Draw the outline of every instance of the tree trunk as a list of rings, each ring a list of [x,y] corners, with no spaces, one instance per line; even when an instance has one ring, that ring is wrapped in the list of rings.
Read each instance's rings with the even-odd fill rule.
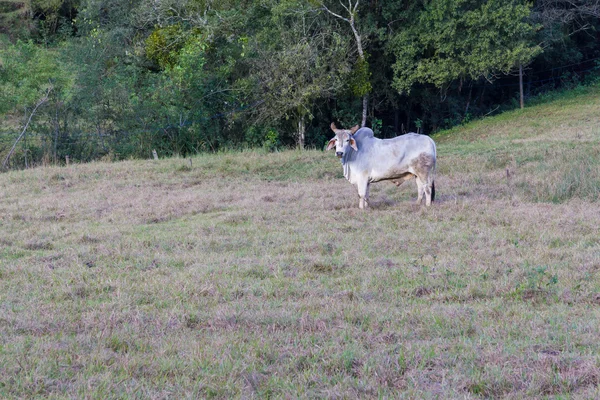
[[[27,155],[28,146],[27,148],[27,138],[26,131],[24,131],[23,139],[24,155],[25,169],[27,169],[29,168]]]
[[[362,42],[361,38],[356,29],[354,23],[354,19],[350,19],[350,24],[356,40],[359,57],[361,61],[365,62],[364,51],[362,46]],[[363,95],[362,103],[363,107],[362,114],[361,127],[365,127],[366,125],[368,109],[368,94]]]
[[[523,71],[522,64],[519,64],[519,80],[520,100],[520,108],[523,109],[524,107],[524,100],[523,81]]]
[[[463,117],[463,122],[465,118],[467,118],[469,108],[472,97],[472,81],[470,85],[469,92],[467,102],[465,108],[464,116]]]
[[[58,159],[57,152],[58,142],[59,130],[60,126],[58,114],[58,106],[57,104],[55,110],[54,131],[53,156],[54,162],[56,164],[58,163]]]
[[[360,36],[354,25],[354,21],[353,16],[350,21],[350,25],[354,34],[357,45],[357,49],[359,54],[359,57],[361,61],[365,62],[364,51],[362,45],[362,41]],[[368,106],[368,94],[364,94],[362,101],[363,107],[362,114],[361,127],[365,127],[367,118]]]
[[[304,149],[305,145],[305,129],[304,116],[300,116],[298,122],[298,133],[297,131],[298,146],[300,149]]]
[[[363,97],[363,107],[362,114],[361,127],[365,127],[366,125],[367,118],[368,100],[368,94],[365,94]]]

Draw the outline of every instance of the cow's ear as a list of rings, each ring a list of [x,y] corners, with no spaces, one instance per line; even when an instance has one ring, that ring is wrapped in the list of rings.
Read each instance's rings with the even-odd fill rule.
[[[351,134],[353,134],[359,129],[359,125],[356,125],[350,129]]]
[[[336,145],[336,138],[334,138],[330,140],[326,149],[326,151],[328,151],[335,147]]]
[[[332,131],[336,132],[337,130],[337,128],[334,122],[332,122],[330,126],[332,130]]]
[[[356,151],[358,151],[357,145],[355,139],[351,138],[350,137],[349,142],[350,146]]]

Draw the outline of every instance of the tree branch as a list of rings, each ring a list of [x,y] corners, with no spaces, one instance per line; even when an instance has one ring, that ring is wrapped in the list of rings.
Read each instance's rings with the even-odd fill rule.
[[[347,22],[350,22],[350,20],[342,16],[331,11],[324,5],[323,4],[323,9],[329,13],[337,18],[341,19]]]
[[[348,0],[349,6],[350,8],[346,7],[342,2],[343,1],[339,0],[340,5],[352,16],[352,14],[350,10],[350,9],[352,5],[351,4],[351,0]]]
[[[22,138],[25,134],[29,124],[33,116],[39,107],[47,101],[49,95],[52,90],[52,87],[49,87],[44,97],[40,99],[32,111],[24,127],[22,132],[16,140],[8,154],[5,159],[3,163],[3,168],[6,169],[6,166],[10,158],[14,152],[16,147],[18,143]]]

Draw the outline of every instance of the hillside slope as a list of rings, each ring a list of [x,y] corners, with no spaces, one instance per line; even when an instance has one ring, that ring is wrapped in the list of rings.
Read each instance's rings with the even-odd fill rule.
[[[437,203],[429,209],[414,206],[415,185],[373,184],[371,210],[359,211],[356,190],[342,178],[340,163],[331,152],[307,151],[225,153],[184,159],[134,161],[52,167],[0,173],[0,396],[4,398],[390,398],[600,398],[600,205],[598,199],[599,88],[589,88],[542,105],[484,120],[434,136],[438,144]]]
[[[443,157],[448,157],[448,163],[440,162],[440,174],[458,178],[466,174],[479,183],[483,180],[492,181],[508,176],[511,193],[526,201],[561,202],[574,198],[597,201],[600,193],[600,97],[600,86],[591,86],[554,96],[553,100],[524,109],[477,121],[440,134],[435,137]],[[477,192],[496,191],[500,188],[475,183]],[[502,190],[502,196],[507,196],[506,190]]]

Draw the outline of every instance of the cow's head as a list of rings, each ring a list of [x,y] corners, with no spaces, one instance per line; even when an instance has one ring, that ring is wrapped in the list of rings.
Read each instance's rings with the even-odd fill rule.
[[[347,151],[349,147],[358,152],[358,148],[356,142],[353,136],[355,132],[359,129],[359,126],[357,125],[350,129],[338,129],[333,122],[330,127],[336,135],[328,142],[327,151],[335,147],[336,149],[336,154],[338,158],[342,158]]]

